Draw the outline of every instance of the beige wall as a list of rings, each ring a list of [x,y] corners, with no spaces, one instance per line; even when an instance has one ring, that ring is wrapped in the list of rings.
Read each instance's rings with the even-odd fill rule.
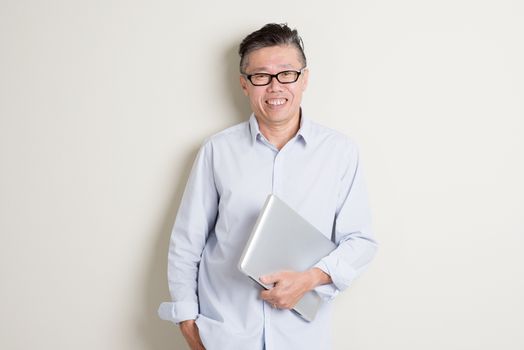
[[[113,350],[186,349],[175,326],[156,318],[157,305],[168,298],[165,261],[170,231],[194,154],[204,137],[246,118],[249,111],[238,86],[236,46],[242,37],[268,21],[286,22],[302,31],[312,74],[303,107],[310,118],[351,135],[361,146],[381,250],[369,270],[350,290],[336,300],[335,327],[336,349],[436,349],[515,350],[524,348],[524,262],[522,251],[524,247],[524,140],[524,6],[522,1],[407,1],[269,1],[257,3],[239,0],[209,3],[166,1],[46,1],[0,0],[0,349],[104,349]]]

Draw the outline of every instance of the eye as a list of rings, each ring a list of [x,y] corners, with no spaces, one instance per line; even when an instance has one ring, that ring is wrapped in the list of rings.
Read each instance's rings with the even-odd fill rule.
[[[262,73],[258,73],[260,74],[256,74],[252,75],[252,80],[260,81],[264,81],[267,80],[268,76],[269,75]]]

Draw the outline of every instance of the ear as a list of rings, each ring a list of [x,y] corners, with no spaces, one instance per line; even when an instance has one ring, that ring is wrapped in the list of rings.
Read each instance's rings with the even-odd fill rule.
[[[303,75],[302,80],[303,78],[303,86],[302,90],[305,91],[308,85],[309,73],[309,69],[305,69],[302,74]]]
[[[248,96],[248,82],[246,78],[242,75],[240,75],[240,84],[243,92],[245,96]]]

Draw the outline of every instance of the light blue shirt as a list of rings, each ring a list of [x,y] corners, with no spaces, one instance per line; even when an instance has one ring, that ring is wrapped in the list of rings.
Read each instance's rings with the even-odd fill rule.
[[[260,132],[256,118],[252,115],[250,119],[216,134],[205,141],[196,158],[181,202],[171,236],[168,259],[168,280],[172,303],[162,303],[159,309],[159,317],[176,323],[189,319],[195,319],[204,345],[209,350],[247,349],[252,350],[331,349],[331,299],[340,291],[345,290],[375,256],[377,245],[371,233],[371,219],[358,151],[354,143],[344,135],[310,121],[302,116],[298,133],[279,151]],[[260,299],[260,287],[239,271],[237,265],[243,249],[266,198],[271,193],[277,195],[337,245],[336,249],[315,265],[331,276],[333,283],[315,288],[325,301],[312,322],[305,321],[291,311],[275,309]]]

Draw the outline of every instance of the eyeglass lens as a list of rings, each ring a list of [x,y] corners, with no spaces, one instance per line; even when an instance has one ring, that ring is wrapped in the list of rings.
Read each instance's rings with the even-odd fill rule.
[[[284,71],[276,74],[276,78],[279,82],[284,84],[296,82],[301,72],[293,71]],[[275,76],[267,73],[258,73],[250,76],[250,81],[255,85],[259,86],[268,85]]]

